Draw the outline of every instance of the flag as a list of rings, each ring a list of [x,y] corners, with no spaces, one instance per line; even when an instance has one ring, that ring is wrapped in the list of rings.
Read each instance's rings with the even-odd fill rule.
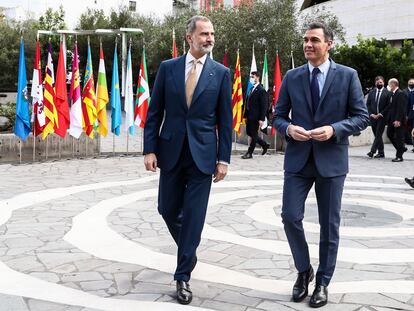
[[[186,42],[184,39],[183,44],[183,55],[187,54],[186,53]]]
[[[21,38],[20,47],[19,67],[18,72],[18,85],[16,105],[16,113],[14,134],[24,141],[26,140],[31,131],[30,124],[29,104],[28,99],[26,70],[24,50],[24,43],[23,38]]]
[[[125,87],[126,91],[125,94],[124,109],[126,114],[125,117],[125,127],[127,131],[129,131],[130,136],[135,134],[134,115],[134,96],[133,91],[132,72],[131,49],[131,43],[128,50],[127,63],[126,80]]]
[[[294,69],[295,67],[295,65],[293,55],[293,51],[291,51],[290,60],[290,69]]]
[[[148,108],[150,104],[150,92],[148,80],[146,61],[145,46],[142,53],[140,69],[137,86],[137,91],[135,109],[135,124],[138,125],[142,128],[144,128],[147,114]]]
[[[119,85],[118,61],[117,52],[117,43],[115,46],[113,66],[112,74],[111,92],[110,96],[111,112],[111,132],[118,136],[120,135],[120,127],[122,122],[121,109],[121,99]]]
[[[44,140],[49,134],[54,133],[56,127],[58,122],[57,112],[55,104],[55,90],[54,69],[52,55],[52,46],[49,41],[47,63],[45,71],[44,96],[43,103],[44,101],[45,121],[45,126],[42,133],[42,139]]]
[[[32,99],[32,116],[33,128],[34,136],[40,135],[42,132],[46,122],[45,115],[43,99],[43,85],[41,69],[41,62],[40,43],[37,39],[36,46],[36,50],[35,61],[33,69],[33,73],[31,93]]]
[[[172,37],[173,35],[172,51],[172,58],[176,58],[178,57],[178,53],[176,43],[175,33],[175,29],[173,27],[173,32]]]
[[[106,73],[105,69],[104,56],[103,52],[102,43],[100,45],[100,58],[98,74],[98,78],[96,90],[97,98],[97,119],[98,123],[97,132],[104,137],[106,137],[108,132],[107,117],[106,106],[109,101],[107,86]]]
[[[84,84],[82,94],[82,102],[83,124],[83,129],[87,136],[92,139],[94,138],[94,128],[95,122],[97,118],[96,101],[96,96],[94,84],[93,72],[91,54],[90,45],[88,41],[87,56],[87,62],[85,71]]]
[[[232,102],[233,124],[233,128],[240,136],[241,129],[240,129],[242,121],[242,108],[243,104],[242,83],[241,78],[240,61],[239,52],[237,52],[237,58],[235,71],[234,76],[233,88],[232,93]]]
[[[78,52],[77,43],[75,40],[74,52],[74,56],[72,66],[72,76],[71,83],[70,92],[69,96],[71,101],[70,118],[70,125],[69,134],[74,137],[78,139],[82,133],[83,129],[82,124],[82,106],[81,99],[80,80],[79,67]]]
[[[278,99],[280,89],[282,81],[281,76],[280,66],[279,59],[278,50],[276,53],[275,68],[274,77],[273,96],[272,111],[274,112],[275,107]],[[272,128],[272,135],[276,134],[275,133],[275,130],[276,129]]]
[[[55,122],[55,133],[64,138],[66,135],[68,127],[69,129],[70,118],[69,107],[67,93],[66,80],[65,57],[64,52],[63,45],[61,42],[60,47],[60,51],[56,76],[55,93],[55,106],[56,108],[58,121],[56,126]]]
[[[267,51],[265,50],[264,60],[262,76],[262,83],[263,87],[266,91],[266,93],[269,89],[268,72],[268,64],[267,55]]]
[[[257,70],[257,66],[255,58],[254,50],[254,46],[253,44],[252,53],[252,60],[251,67],[249,72],[248,81],[246,92],[246,99],[249,94],[250,90],[255,86],[250,82],[250,76],[251,72],[256,72]]]
[[[228,67],[228,60],[227,53],[227,49],[225,49],[223,58],[223,62],[222,62],[224,66]]]

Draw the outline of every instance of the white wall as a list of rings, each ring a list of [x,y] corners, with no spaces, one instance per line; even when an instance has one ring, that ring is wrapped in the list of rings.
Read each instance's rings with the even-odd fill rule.
[[[349,45],[355,44],[359,33],[365,38],[385,38],[388,40],[414,39],[414,0],[332,0],[313,7],[314,8],[320,8],[324,7],[336,15],[346,31],[346,39]],[[303,9],[303,13],[310,13],[312,8]]]

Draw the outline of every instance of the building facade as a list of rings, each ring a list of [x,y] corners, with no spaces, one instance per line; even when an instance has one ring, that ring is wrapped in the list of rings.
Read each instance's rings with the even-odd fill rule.
[[[395,46],[401,46],[404,39],[414,39],[414,0],[318,0],[301,0],[297,2],[302,14],[310,14],[315,10],[328,10],[336,15],[346,31],[345,39],[349,45],[356,44],[359,33],[364,38],[375,38],[379,39],[384,38]]]

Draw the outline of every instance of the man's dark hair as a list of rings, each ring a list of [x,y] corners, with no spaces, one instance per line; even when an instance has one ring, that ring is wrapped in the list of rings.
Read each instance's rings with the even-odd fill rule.
[[[383,76],[376,76],[375,78],[375,82],[377,82],[378,80],[382,80],[385,84],[385,80]]]
[[[260,73],[258,71],[255,71],[251,72],[251,75],[253,75],[259,78],[260,80]]]
[[[325,41],[334,40],[334,35],[332,29],[326,24],[322,22],[312,22],[306,27],[305,31],[316,29],[322,29],[324,33]]]

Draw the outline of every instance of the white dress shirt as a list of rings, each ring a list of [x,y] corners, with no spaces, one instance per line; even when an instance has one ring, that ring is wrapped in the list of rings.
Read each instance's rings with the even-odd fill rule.
[[[193,60],[197,59],[195,58],[189,51],[186,56],[185,65],[186,63],[185,70],[185,82],[186,82],[188,78],[192,68],[193,64]],[[207,57],[207,55],[206,53],[203,57],[199,58],[196,66],[197,74],[197,84],[199,79],[204,65]]]

